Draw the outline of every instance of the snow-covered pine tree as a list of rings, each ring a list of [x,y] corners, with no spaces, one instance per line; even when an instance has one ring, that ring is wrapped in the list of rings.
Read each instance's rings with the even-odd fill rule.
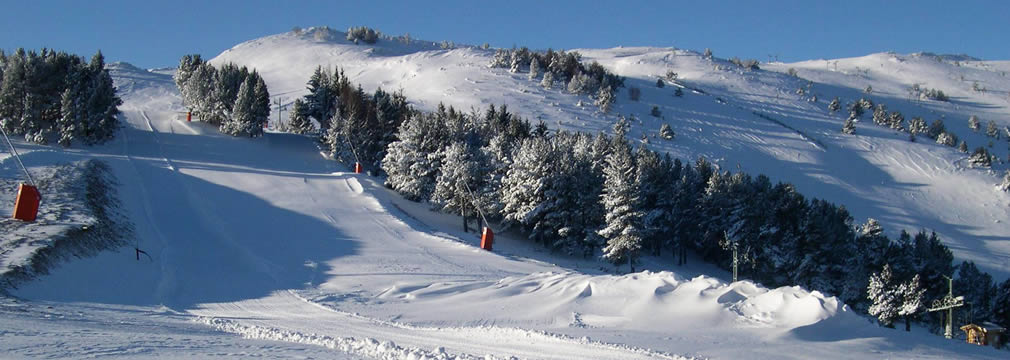
[[[997,188],[1002,191],[1006,192],[1010,192],[1010,169],[1007,169],[1003,177],[1003,179],[1001,183],[997,185]]]
[[[889,126],[893,129],[900,131],[904,131],[904,118],[902,114],[898,111],[894,111],[889,114]]]
[[[183,97],[183,101],[189,110],[202,119],[206,116],[210,116],[214,106],[214,100],[212,95],[215,87],[214,83],[216,76],[216,70],[211,64],[203,63],[196,67],[185,83],[184,87],[179,89]]]
[[[523,60],[521,56],[516,52],[512,52],[512,54],[509,71],[513,73],[517,73],[521,71],[523,66]]]
[[[898,316],[902,316],[905,321],[905,330],[910,332],[910,323],[913,318],[917,317],[918,313],[925,309],[925,305],[924,301],[925,289],[921,287],[919,274],[915,274],[911,280],[900,285],[898,292],[901,296],[901,304],[898,311]]]
[[[604,190],[602,200],[606,212],[605,217],[605,227],[597,232],[607,243],[603,251],[603,257],[616,264],[626,262],[629,266],[630,271],[634,273],[634,262],[642,246],[641,227],[642,212],[639,208],[639,184],[635,172],[635,165],[630,146],[625,137],[625,132],[627,128],[626,121],[622,118],[621,122],[625,124],[618,123],[615,127],[616,133],[611,152],[606,159]]]
[[[66,87],[61,96],[61,116],[57,123],[58,143],[65,147],[70,146],[74,140],[78,139],[82,135],[85,124],[89,119],[89,115],[85,95],[89,73],[84,66],[75,66],[70,72],[66,79]]]
[[[948,132],[944,131],[939,134],[936,138],[936,143],[952,147],[955,146],[955,138]]]
[[[876,106],[873,113],[873,122],[878,125],[883,126],[890,126],[890,121],[887,110],[885,105],[881,103]]]
[[[848,108],[849,112],[850,112],[849,119],[860,119],[864,112],[864,107],[863,98],[850,104]]]
[[[596,96],[595,105],[598,106],[603,113],[608,113],[610,110],[615,100],[613,93],[613,89],[609,86],[600,88]]]
[[[972,131],[977,132],[980,130],[980,122],[977,116],[975,115],[971,115],[968,122],[969,122],[969,127]]]
[[[217,69],[214,84],[213,96],[214,100],[213,109],[210,117],[204,121],[219,126],[233,117],[232,112],[237,99],[240,87],[245,81],[249,74],[246,67],[240,67],[232,62],[224,65]]]
[[[315,128],[311,121],[306,114],[305,104],[303,100],[299,98],[294,100],[289,119],[289,126],[292,132],[296,134],[304,134],[312,132]]]
[[[554,84],[554,73],[548,70],[546,71],[545,71],[544,75],[540,83],[541,87],[546,88],[544,89],[549,89],[553,88]]]
[[[856,130],[855,122],[854,122],[853,118],[850,117],[845,120],[843,125],[842,132],[842,133],[847,134],[855,134]]]
[[[23,48],[19,48],[14,53],[7,57],[4,67],[4,76],[0,82],[0,120],[6,131],[14,133],[23,133],[24,131],[21,126],[20,119],[25,108],[24,103],[26,96],[26,61],[27,54]]]
[[[675,137],[675,133],[674,132],[668,123],[663,123],[660,128],[659,133],[660,137],[667,140],[671,140]]]
[[[105,68],[104,58],[99,51],[87,66],[88,75],[86,77],[91,79],[90,87],[84,90],[88,97],[86,107],[88,112],[87,119],[83,125],[83,132],[81,138],[87,145],[101,143],[113,138],[119,126],[118,117],[120,112],[118,108],[123,102],[116,94],[116,90],[111,76]]]
[[[668,155],[663,159],[658,154],[641,146],[636,153],[636,181],[640,184],[639,188],[640,210],[643,214],[641,236],[643,240],[643,244],[651,249],[652,254],[658,256],[671,232],[670,224],[673,205],[672,197],[675,190],[672,172],[672,161]]]
[[[58,143],[65,147],[69,147],[77,135],[78,130],[77,125],[81,123],[83,118],[83,110],[79,100],[79,94],[73,89],[79,85],[70,85],[63,93],[61,97],[61,116],[58,127],[59,133],[59,138]]]
[[[528,76],[528,80],[533,81],[539,76],[540,69],[540,65],[536,57],[533,57],[530,64],[530,68]]]
[[[986,135],[993,138],[999,139],[999,132],[997,127],[994,121],[991,120],[987,122]]]
[[[926,133],[929,130],[924,120],[920,117],[913,117],[909,123],[909,133],[912,135],[917,135]]]
[[[220,132],[234,136],[255,136],[262,133],[262,129],[256,118],[255,102],[256,102],[254,91],[255,85],[255,80],[251,77],[247,77],[245,81],[241,84],[237,93],[237,97],[232,109],[231,116],[220,125]]]
[[[875,273],[870,276],[869,283],[867,290],[868,300],[872,303],[868,310],[869,314],[876,317],[881,325],[888,327],[892,327],[893,321],[897,318],[902,300],[891,273],[890,265],[885,265],[880,273]]]
[[[841,109],[841,105],[840,100],[837,96],[829,103],[828,108],[828,110],[833,113],[836,112]]]
[[[510,223],[521,224],[527,228],[536,230],[536,225],[544,215],[542,211],[543,204],[547,199],[545,194],[550,184],[550,177],[553,172],[551,160],[553,156],[553,148],[546,138],[540,137],[532,137],[524,140],[515,153],[512,166],[502,180],[501,195],[503,220]],[[536,233],[531,231],[531,238],[538,241]]]
[[[468,219],[479,219],[479,212],[477,208],[482,202],[475,200],[479,194],[470,191],[483,188],[483,175],[486,171],[487,167],[481,153],[474,148],[462,142],[454,142],[442,150],[442,165],[441,170],[437,176],[431,200],[442,212],[459,213],[463,216],[464,226],[468,223]]]
[[[397,132],[398,140],[390,144],[386,155],[382,161],[382,170],[388,174],[386,183],[408,199],[415,201],[420,201],[429,199],[435,185],[437,174],[441,167],[440,149],[444,149],[451,139],[451,135],[446,131],[444,117],[448,116],[444,106],[440,104],[437,112],[433,114],[416,113],[407,118],[401,125]]]
[[[186,84],[196,70],[203,64],[203,60],[199,54],[189,54],[183,56],[180,60],[176,73],[172,76],[178,88],[181,90],[186,88]]]
[[[253,89],[253,97],[254,101],[253,106],[254,122],[257,126],[257,130],[250,136],[261,136],[263,133],[262,129],[264,124],[269,121],[270,111],[270,94],[263,78],[254,70],[250,76],[255,81],[255,85]]]

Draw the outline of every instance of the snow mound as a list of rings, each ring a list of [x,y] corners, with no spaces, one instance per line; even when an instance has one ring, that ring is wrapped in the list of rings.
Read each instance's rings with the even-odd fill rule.
[[[834,316],[845,308],[836,298],[797,287],[765,288],[748,281],[728,283],[706,276],[684,279],[669,271],[655,272],[646,271],[624,275],[591,275],[568,272],[541,272],[523,276],[507,277],[495,283],[478,286],[442,283],[425,286],[398,285],[385,290],[380,297],[387,299],[402,299],[416,303],[416,309],[430,309],[439,303],[452,303],[454,314],[465,313],[467,317],[508,322],[503,317],[541,323],[550,322],[580,327],[602,327],[644,330],[670,329],[679,326],[695,326],[701,323],[779,329],[785,330],[811,325]],[[441,315],[430,316],[420,312],[405,316],[418,321],[436,321]],[[558,317],[557,314],[575,314],[570,317]],[[527,304],[539,304],[532,309]]]

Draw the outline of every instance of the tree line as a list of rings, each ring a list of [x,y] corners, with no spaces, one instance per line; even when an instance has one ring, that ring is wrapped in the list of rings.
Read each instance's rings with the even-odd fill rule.
[[[79,56],[44,48],[37,52],[20,48],[8,56],[0,49],[0,125],[9,133],[22,135],[28,141],[40,144],[45,144],[55,139],[61,146],[70,146],[75,139],[89,145],[106,142],[112,138],[119,127],[118,106],[123,103],[116,93],[112,78],[105,66],[104,57],[99,50],[89,62]]]
[[[185,105],[191,113],[199,117],[202,121],[218,126],[221,132],[235,136],[261,136],[270,114],[270,95],[265,82],[255,69],[251,71],[245,66],[240,67],[232,63],[216,67],[203,60],[199,54],[182,56],[174,79],[183,99]]]
[[[632,271],[640,256],[672,253],[678,264],[685,264],[688,250],[723,268],[731,267],[730,248],[738,248],[743,276],[771,286],[799,285],[833,295],[861,312],[891,306],[911,309],[899,313],[908,320],[937,320],[930,316],[921,317],[922,304],[947,294],[946,276],[957,276],[954,288],[974,304],[976,319],[990,318],[1010,326],[1010,280],[997,285],[970,262],[954,265],[952,254],[935,233],[922,230],[913,235],[903,231],[897,240],[889,239],[876,219],[857,225],[845,207],[800,194],[792,184],[771,181],[767,176],[725,171],[702,157],[690,163],[634,145],[627,138],[630,121],[619,115],[612,135],[549,130],[542,122],[536,125],[509,112],[505,105],[462,111],[440,104],[433,113],[412,110],[401,92],[390,95],[380,89],[369,96],[338,70],[332,72],[319,67],[308,82],[310,93],[296,103],[291,126],[312,129],[312,119],[319,123],[321,138],[338,160],[360,161],[386,177],[385,184],[412,201],[428,201],[434,209],[462,215],[465,228],[481,216],[521,230],[533,241],[555,251],[584,257],[599,256],[615,264],[627,264]],[[893,301],[903,293],[919,294],[918,305]],[[890,273],[886,282],[879,279],[884,268]],[[896,315],[881,321],[889,326]]]

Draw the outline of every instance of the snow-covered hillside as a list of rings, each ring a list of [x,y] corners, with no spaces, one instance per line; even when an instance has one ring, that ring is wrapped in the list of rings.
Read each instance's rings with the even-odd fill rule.
[[[381,179],[354,174],[322,155],[311,137],[272,132],[259,139],[233,138],[199,122],[187,123],[170,75],[117,64],[110,67],[124,100],[124,127],[111,143],[67,150],[19,143],[31,168],[93,158],[105,160],[118,181],[123,211],[135,227],[137,247],[151,255],[138,261],[133,246],[64,264],[47,276],[9,291],[18,298],[0,298],[0,349],[12,357],[239,358],[530,359],[833,358],[1005,358],[1005,352],[949,341],[915,327],[911,333],[882,327],[848,309],[834,297],[796,287],[769,289],[748,281],[728,283],[723,272],[693,259],[688,267],[673,267],[669,258],[645,258],[639,273],[613,275],[600,260],[558,256],[509,233],[497,234],[494,253],[480,250],[476,234],[459,231],[457,217],[429,212],[426,205],[409,202],[382,186]],[[626,84],[643,89],[640,101],[632,102],[623,90],[614,113],[636,114],[631,136],[648,135],[650,145],[686,159],[705,155],[725,168],[767,173],[777,180],[795,182],[804,193],[845,204],[858,218],[874,217],[896,229],[937,228],[961,258],[974,259],[1003,278],[1010,269],[1006,219],[1008,196],[994,190],[995,176],[962,166],[962,154],[936,144],[914,143],[864,120],[858,136],[840,135],[841,119],[826,112],[825,97],[857,98],[864,85],[843,85],[845,77],[813,85],[822,102],[813,105],[791,91],[807,82],[773,71],[744,71],[717,59],[715,63],[692,52],[657,48],[578,50],[629,79]],[[431,109],[440,101],[464,109],[504,103],[513,111],[556,127],[593,131],[609,129],[614,117],[576,104],[589,99],[537,86],[523,75],[486,67],[494,52],[473,48],[443,50],[431,44],[380,41],[376,46],[355,45],[342,40],[321,41],[308,34],[285,33],[243,43],[217,57],[214,62],[232,61],[259,69],[274,94],[294,100],[317,65],[341,66],[348,76],[370,88],[401,89],[418,108]],[[676,70],[689,89],[682,98],[673,97],[673,86],[655,88],[655,76]],[[664,120],[679,134],[673,142],[652,137]],[[887,99],[888,106],[927,113],[924,105]],[[13,173],[13,161],[2,154],[3,174]],[[666,120],[647,115],[653,105],[661,108]],[[978,116],[997,118],[996,105]],[[815,79],[815,70],[801,69],[799,75]]]
[[[782,64],[762,64],[763,70],[747,71],[725,60],[706,58],[696,52],[666,48],[577,49],[585,62],[596,61],[627,79],[612,113],[601,115],[588,97],[569,94],[558,88],[545,90],[523,73],[513,74],[502,68],[487,68],[495,51],[469,47],[450,50],[420,49],[390,40],[359,46],[344,40],[339,31],[331,41],[316,40],[309,31],[302,34],[284,33],[242,43],[212,59],[213,63],[233,62],[260,70],[272,91],[289,101],[306,93],[305,83],[317,66],[342,68],[352,81],[361,83],[367,89],[401,89],[419,109],[432,110],[440,102],[463,109],[506,103],[510,110],[532,120],[543,119],[549,127],[593,132],[609,131],[618,114],[633,115],[639,120],[631,125],[630,138],[649,137],[649,146],[689,161],[703,155],[725,169],[767,174],[775,181],[792,182],[806,196],[825,199],[845,206],[860,223],[871,217],[880,221],[893,239],[901,231],[935,230],[961,260],[971,260],[1000,280],[1010,276],[1010,194],[996,190],[1006,165],[1002,161],[990,170],[968,168],[967,155],[923,137],[917,142],[908,142],[908,134],[873,125],[871,110],[864,115],[855,136],[840,133],[846,110],[831,114],[826,107],[833,97],[839,97],[844,105],[863,97],[903,113],[907,120],[919,115],[929,123],[943,117],[947,128],[966,141],[970,149],[994,143],[989,151],[1005,162],[1008,152],[1006,133],[997,140],[985,136],[984,125],[991,120],[1001,129],[1010,124],[1008,62],[938,61],[936,56],[877,54],[861,58]],[[908,100],[908,90],[913,84],[942,90],[952,98],[950,102]],[[655,87],[656,79],[673,70],[688,89],[682,98],[673,96],[675,86]],[[672,142],[655,137],[664,121],[670,124],[678,136]],[[984,124],[978,134],[968,129],[968,117],[976,114]],[[640,101],[630,101],[627,91],[631,86],[642,89]],[[653,105],[661,111],[661,119],[649,115]],[[972,91],[975,80],[987,91]],[[800,77],[786,74],[793,67]],[[808,101],[816,94],[818,102]]]

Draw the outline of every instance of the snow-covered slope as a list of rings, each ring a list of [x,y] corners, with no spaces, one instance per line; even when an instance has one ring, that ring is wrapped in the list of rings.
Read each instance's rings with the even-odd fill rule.
[[[353,174],[321,156],[310,137],[272,133],[258,139],[232,138],[200,123],[186,123],[169,76],[122,65],[113,69],[117,84],[124,93],[124,127],[113,142],[98,147],[64,150],[25,145],[29,166],[36,167],[85,158],[104,158],[121,183],[118,189],[124,212],[135,225],[138,247],[151,255],[138,260],[132,247],[70,262],[45,277],[12,291],[20,300],[0,299],[0,349],[14,357],[214,357],[444,359],[497,358],[563,359],[796,358],[1002,358],[1006,354],[941,338],[917,328],[911,333],[879,327],[827,296],[795,287],[768,289],[747,281],[725,283],[723,273],[693,260],[691,267],[671,268],[669,259],[645,258],[642,273],[609,275],[597,260],[561,257],[504,233],[497,236],[494,253],[480,250],[475,235],[458,232],[456,217],[428,212],[424,205],[405,201],[380,185],[380,180]],[[694,53],[665,49],[584,50],[586,56],[628,76],[628,85],[643,88],[641,102],[630,102],[622,95],[617,112],[641,114],[634,134],[654,134],[661,121],[643,114],[656,103],[679,134],[673,143],[650,138],[651,144],[683,157],[708,156],[727,166],[762,172],[799,184],[804,192],[856,206],[887,221],[921,221],[928,216],[910,208],[901,219],[882,217],[915,202],[888,203],[878,198],[899,188],[889,169],[858,149],[858,144],[888,149],[887,157],[914,148],[927,163],[966,180],[985,175],[945,163],[949,149],[927,144],[909,145],[887,132],[855,138],[836,135],[840,122],[816,106],[774,91],[802,82],[779,73],[718,70]],[[434,50],[429,46],[384,44],[374,48],[283,33],[240,45],[216,58],[256,65],[276,93],[295,97],[316,64],[305,57],[328,58],[367,87],[400,88],[423,109],[448,97],[464,108],[500,102],[529,117],[540,115],[551,125],[584,130],[607,129],[613,117],[595,116],[593,108],[577,108],[579,97],[533,86],[523,76],[485,67],[491,53],[480,49]],[[673,98],[671,88],[658,89],[648,76],[670,66],[705,94],[688,91],[684,98]],[[982,253],[984,238],[977,238],[957,254]],[[413,68],[419,81],[393,81]],[[947,196],[936,190],[915,195],[928,198]],[[778,123],[753,115],[754,110],[778,119]],[[977,215],[973,207],[960,205],[962,214]],[[1005,196],[989,192],[990,201],[1005,201]],[[992,225],[978,231],[1006,231]]]
[[[596,61],[625,78],[628,86],[642,89],[640,101],[630,101],[624,88],[611,115],[598,112],[587,97],[573,96],[557,88],[545,91],[525,75],[488,67],[494,51],[469,47],[451,50],[422,49],[383,39],[374,45],[356,45],[343,40],[342,32],[329,41],[318,40],[308,33],[284,33],[242,43],[211,60],[215,63],[233,62],[259,69],[274,93],[291,100],[305,93],[305,83],[316,66],[341,67],[353,82],[361,83],[365,89],[401,89],[418,108],[431,110],[440,102],[464,109],[502,103],[526,118],[544,120],[550,127],[589,131],[609,131],[618,114],[637,116],[629,136],[634,138],[649,137],[649,146],[689,161],[703,155],[725,169],[767,174],[774,180],[794,183],[803,194],[844,205],[860,223],[871,217],[879,220],[893,239],[901,231],[935,230],[961,260],[971,260],[1001,280],[1010,274],[1010,195],[995,188],[1006,165],[997,163],[992,171],[967,168],[967,155],[922,138],[916,143],[908,141],[908,135],[874,125],[868,110],[854,137],[840,133],[845,111],[831,115],[826,106],[836,95],[846,104],[863,97],[903,113],[907,120],[919,115],[929,122],[939,118],[972,149],[990,143],[983,127],[991,120],[1001,129],[1009,124],[1007,62],[938,60],[932,55],[874,54],[863,58],[813,61],[791,64],[762,64],[763,70],[747,71],[725,60],[704,58],[696,52],[666,48],[574,49],[583,54],[583,61]],[[907,89],[914,84],[942,90],[952,98],[950,103],[908,100]],[[688,90],[682,98],[673,97],[674,86],[656,88],[656,78],[674,70]],[[661,124],[668,121],[678,136],[669,142],[655,137]],[[1008,152],[1005,135],[988,149],[1000,159],[1007,160]],[[971,114],[982,118],[983,132],[975,133],[966,127]],[[648,115],[654,105],[662,112],[662,119]],[[988,91],[972,91],[974,80]],[[786,75],[788,68],[796,68],[799,77]],[[872,85],[871,94],[862,91]],[[819,101],[808,101],[813,94]],[[805,95],[795,93],[803,87]]]

